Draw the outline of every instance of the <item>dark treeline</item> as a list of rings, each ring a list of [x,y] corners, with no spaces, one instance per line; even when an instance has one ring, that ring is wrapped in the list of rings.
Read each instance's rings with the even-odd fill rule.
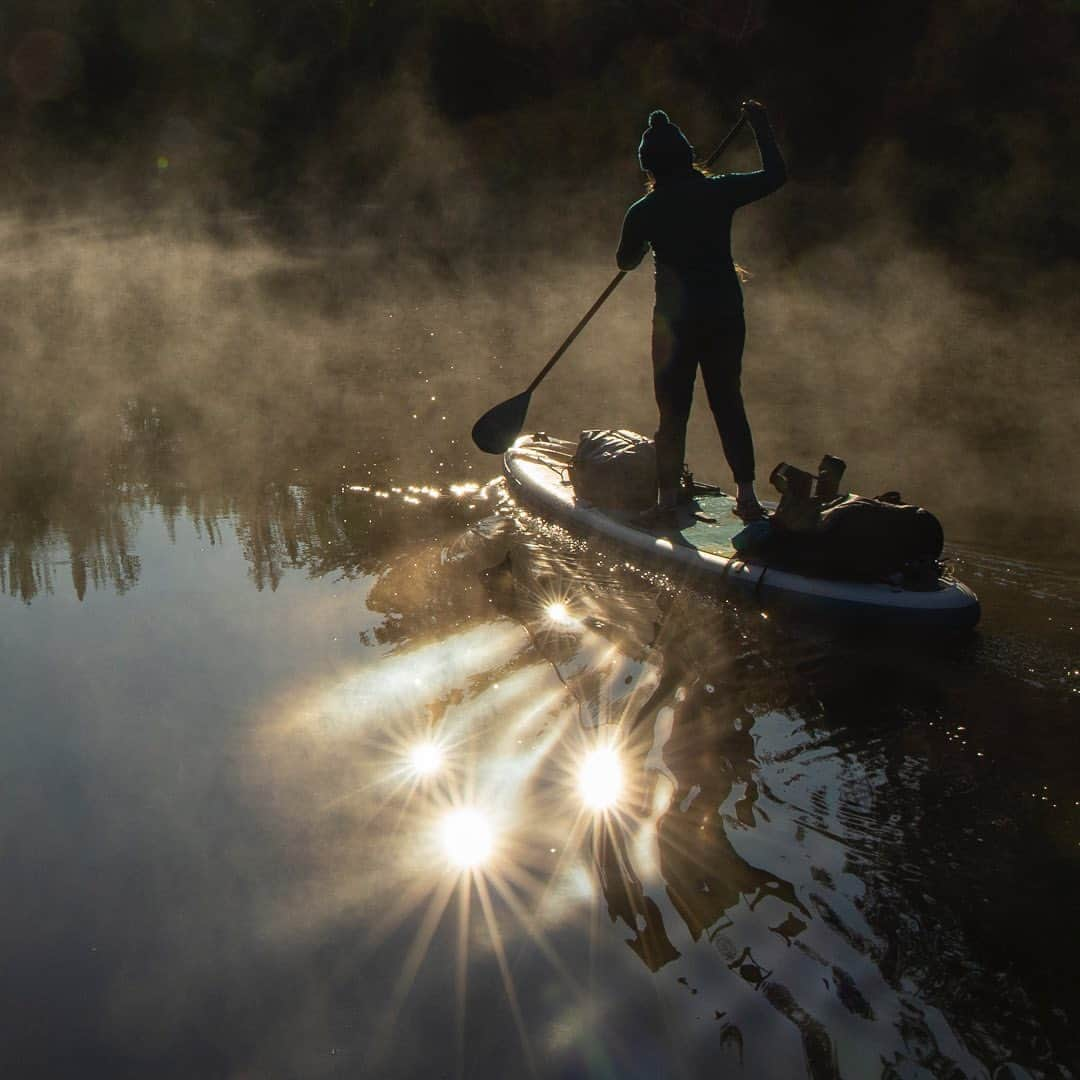
[[[11,0],[0,14],[4,180],[10,198],[25,208],[67,206],[102,196],[155,200],[179,190],[210,210],[333,205],[339,219],[419,150],[431,156],[412,167],[446,168],[445,148],[402,137],[409,113],[400,103],[403,88],[467,149],[477,180],[500,192],[527,192],[595,174],[615,160],[631,168],[633,144],[647,109],[663,103],[699,130],[703,110],[730,121],[740,98],[754,94],[772,106],[796,175],[804,185],[837,188],[834,204],[815,202],[815,214],[790,199],[789,243],[806,246],[859,215],[844,187],[869,158],[885,196],[923,235],[958,247],[1054,258],[1080,255],[1080,212],[1067,166],[1078,153],[1080,5],[1073,0],[991,0],[962,4],[837,2],[825,5],[763,0],[614,0],[584,7],[562,1],[498,5],[471,0],[286,0],[273,4],[203,0]]]

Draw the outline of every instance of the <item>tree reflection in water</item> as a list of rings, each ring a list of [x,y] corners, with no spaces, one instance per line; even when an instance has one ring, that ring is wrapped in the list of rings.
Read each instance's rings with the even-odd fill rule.
[[[62,411],[31,423],[13,423],[0,433],[0,456],[5,466],[0,479],[0,591],[27,603],[62,586],[66,568],[79,601],[90,587],[124,592],[138,584],[141,567],[135,538],[144,514],[159,513],[172,540],[183,521],[210,545],[220,542],[222,522],[232,523],[256,589],[277,589],[286,569],[301,570],[313,576],[333,573],[354,577],[381,569],[384,554],[395,549],[405,531],[401,516],[421,517],[409,490],[396,485],[388,500],[366,500],[362,513],[349,514],[359,504],[348,484],[288,482],[289,471],[280,460],[265,460],[265,470],[250,471],[241,459],[221,474],[207,471],[204,451],[192,452],[190,428],[177,423],[177,418],[191,422],[182,406],[132,398],[96,431]],[[472,484],[458,497],[423,488],[424,531],[431,529],[432,510],[438,521],[434,531],[476,515],[465,506],[486,499]],[[213,445],[228,434],[200,432]]]

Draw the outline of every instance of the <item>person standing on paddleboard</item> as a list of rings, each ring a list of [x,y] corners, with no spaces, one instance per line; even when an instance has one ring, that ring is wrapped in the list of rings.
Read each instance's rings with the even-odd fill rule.
[[[650,175],[650,192],[627,209],[616,258],[620,271],[636,269],[651,245],[654,253],[656,288],[652,343],[655,394],[659,410],[659,426],[656,433],[658,512],[675,510],[685,452],[686,433],[697,370],[700,365],[707,395],[737,487],[736,514],[749,522],[765,516],[754,489],[754,448],[740,388],[745,331],[742,291],[729,246],[733,211],[778,189],[788,177],[763,104],[747,100],[741,109],[755,132],[763,168],[756,172],[706,176],[694,167],[694,150],[680,129],[660,109],[651,113],[638,149],[640,167]]]

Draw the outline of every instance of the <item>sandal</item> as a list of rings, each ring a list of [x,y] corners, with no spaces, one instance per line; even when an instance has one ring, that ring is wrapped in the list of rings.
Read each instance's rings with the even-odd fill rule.
[[[752,502],[748,501],[742,502],[737,502],[731,513],[748,523],[767,519],[769,515],[768,511],[757,501]]]

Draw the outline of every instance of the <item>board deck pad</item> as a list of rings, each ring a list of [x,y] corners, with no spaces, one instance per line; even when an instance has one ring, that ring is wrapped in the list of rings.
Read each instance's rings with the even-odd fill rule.
[[[674,526],[662,527],[650,527],[639,525],[632,514],[611,514],[612,517],[652,535],[673,540],[679,536],[682,543],[704,552],[729,558],[736,554],[732,539],[746,527],[746,522],[734,515],[735,499],[727,494],[710,494],[697,496],[692,506],[681,507]],[[716,520],[710,523],[695,517],[695,513]]]

